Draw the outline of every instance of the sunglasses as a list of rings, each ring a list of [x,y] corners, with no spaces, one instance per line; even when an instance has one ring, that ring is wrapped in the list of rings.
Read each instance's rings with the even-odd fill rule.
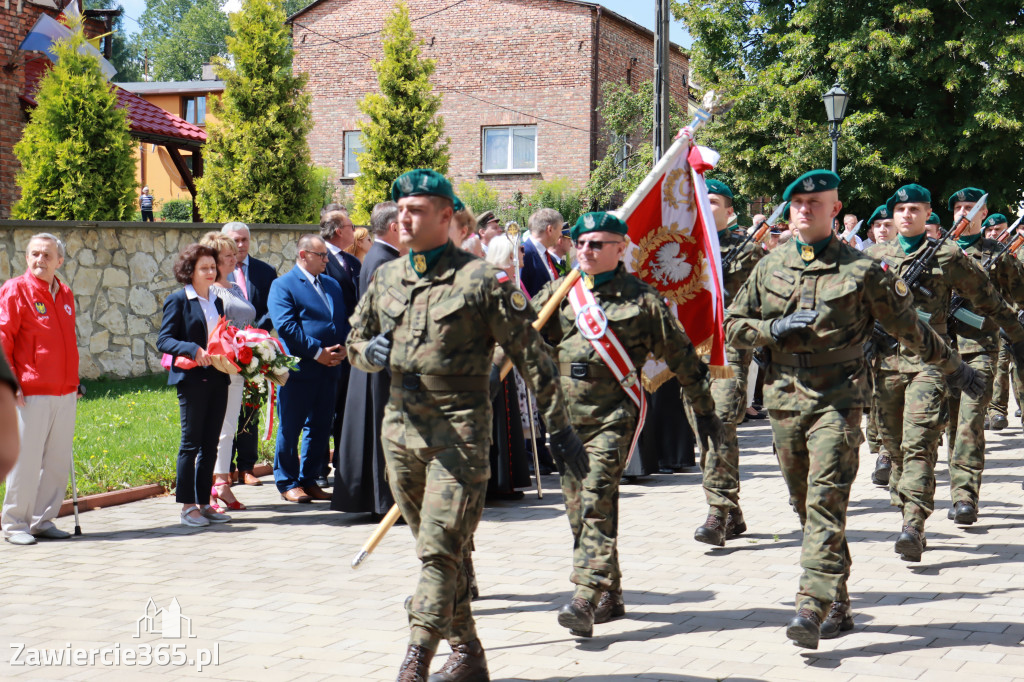
[[[577,241],[575,244],[577,250],[583,250],[584,248],[588,248],[593,251],[598,252],[602,250],[607,245],[625,243],[621,240],[613,240],[609,241],[595,240],[589,240],[585,241]]]

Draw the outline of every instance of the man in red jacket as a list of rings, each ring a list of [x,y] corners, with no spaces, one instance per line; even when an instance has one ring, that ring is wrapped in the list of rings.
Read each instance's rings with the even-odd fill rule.
[[[52,521],[58,514],[66,489],[72,458],[73,435],[75,424],[79,361],[75,330],[75,302],[70,288],[55,276],[64,261],[64,246],[54,235],[43,233],[31,237],[26,251],[27,271],[21,276],[7,281],[0,289],[0,341],[20,387],[16,395],[21,445],[18,460],[8,476],[0,521],[6,541],[19,545],[36,544],[36,538],[65,539],[71,535],[57,528]]]

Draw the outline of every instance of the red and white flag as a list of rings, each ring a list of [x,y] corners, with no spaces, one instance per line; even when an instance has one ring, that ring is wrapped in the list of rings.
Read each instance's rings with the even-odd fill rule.
[[[631,243],[623,258],[627,269],[660,291],[700,354],[709,355],[712,377],[727,377],[732,375],[725,358],[723,288],[720,247],[703,174],[714,167],[719,158],[718,152],[694,144],[688,135],[679,137],[647,177],[617,213],[628,224]],[[664,363],[653,357],[644,367],[645,383],[651,392],[672,376]]]

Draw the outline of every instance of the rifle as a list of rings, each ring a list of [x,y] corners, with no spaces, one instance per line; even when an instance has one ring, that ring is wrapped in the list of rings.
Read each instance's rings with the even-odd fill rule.
[[[776,224],[784,211],[787,202],[782,202],[773,212],[770,216],[748,229],[742,242],[739,244],[722,259],[722,273],[727,272],[732,264],[750,241],[760,242],[764,237],[768,230]]]
[[[1007,236],[1000,251],[989,256],[982,264],[982,269],[986,276],[998,260],[1006,253],[1015,254],[1024,242],[1024,236],[1017,234],[1014,239],[1008,239],[1010,235],[1014,234],[1024,217],[1024,210],[1022,210],[1016,222],[1000,236]],[[984,322],[984,318],[964,308],[967,302],[963,296],[954,290],[950,303],[949,319],[959,319],[977,329],[981,329]]]

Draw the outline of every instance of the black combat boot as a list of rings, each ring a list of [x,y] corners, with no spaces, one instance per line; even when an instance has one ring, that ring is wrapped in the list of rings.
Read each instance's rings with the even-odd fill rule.
[[[428,682],[486,682],[490,680],[483,648],[479,640],[473,640],[472,642],[453,645],[451,654],[441,669],[430,676]]]
[[[881,452],[878,457],[876,463],[875,468],[872,474],[871,479],[873,483],[879,486],[888,486],[890,478],[892,465],[889,455],[885,452]]]
[[[966,501],[962,501],[956,503],[949,511],[947,517],[955,521],[956,525],[971,525],[977,521],[977,508],[971,503]]]
[[[787,625],[786,636],[798,646],[811,649],[817,649],[820,635],[821,619],[816,613],[808,609],[800,609]]]
[[[822,623],[820,627],[820,638],[825,639],[830,639],[838,637],[842,632],[846,632],[853,629],[854,623],[849,604],[838,602],[833,602],[827,617]]]
[[[621,590],[613,591],[604,592],[594,611],[594,624],[603,624],[625,616],[625,611],[624,602]]]
[[[996,431],[1004,429],[1008,426],[1008,420],[1006,416],[998,413],[991,416],[989,426],[990,429]]]
[[[405,659],[400,669],[396,682],[427,682],[430,663],[435,653],[419,645],[409,645]]]
[[[727,516],[726,531],[726,538],[731,539],[737,537],[747,530],[741,509],[738,506],[734,509],[729,511]]]
[[[594,620],[594,607],[589,601],[580,597],[574,597],[571,602],[560,609],[558,615],[558,624],[569,629],[571,634],[580,637],[592,637]]]
[[[720,547],[725,547],[726,531],[726,517],[713,513],[708,515],[706,521],[694,532],[694,539],[703,543]]]
[[[895,551],[899,554],[904,561],[913,562],[920,562],[925,545],[924,542],[924,533],[913,526],[908,524],[903,527],[902,531],[895,544]]]

